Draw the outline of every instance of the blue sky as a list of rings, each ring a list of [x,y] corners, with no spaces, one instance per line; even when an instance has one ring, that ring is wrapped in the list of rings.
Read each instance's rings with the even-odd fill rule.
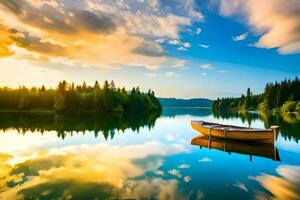
[[[251,0],[210,0],[198,1],[189,0],[185,1],[173,0],[130,0],[126,1],[90,0],[77,1],[65,0],[38,1],[26,0],[5,0],[0,2],[0,84],[12,86],[25,85],[30,86],[43,84],[54,87],[59,81],[64,79],[78,83],[85,81],[92,84],[94,81],[115,80],[117,85],[129,87],[138,86],[144,90],[153,89],[159,97],[176,97],[181,98],[204,97],[213,98],[227,96],[238,96],[249,87],[256,93],[262,92],[267,82],[292,78],[300,75],[300,5],[297,0],[286,1],[282,0],[259,1]]]

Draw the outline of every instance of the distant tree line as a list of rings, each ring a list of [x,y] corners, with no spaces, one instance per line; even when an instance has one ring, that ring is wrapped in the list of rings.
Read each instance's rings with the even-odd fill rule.
[[[297,76],[294,80],[290,80],[285,79],[284,81],[272,83],[267,84],[263,93],[258,95],[253,95],[248,87],[246,94],[242,94],[240,98],[219,98],[213,102],[212,109],[215,110],[226,110],[233,111],[254,110],[258,110],[263,113],[284,112],[289,112],[300,113],[300,82]]]
[[[101,87],[97,80],[93,86],[87,85],[85,81],[80,85],[76,85],[73,83],[67,83],[66,80],[58,83],[57,89],[48,89],[43,86],[39,88],[35,87],[30,88],[20,87],[18,89],[14,89],[7,87],[0,88],[0,110],[14,110],[18,111],[37,110],[52,110],[61,113],[108,113],[106,114],[115,113],[135,113],[139,114],[144,113],[161,112],[161,105],[159,101],[155,96],[154,92],[150,90],[146,93],[140,91],[139,87],[135,87],[128,91],[124,88],[117,88],[112,80],[110,83],[106,80]]]

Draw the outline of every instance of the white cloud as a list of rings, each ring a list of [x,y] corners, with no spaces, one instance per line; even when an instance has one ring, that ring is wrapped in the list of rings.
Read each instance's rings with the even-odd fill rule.
[[[165,39],[164,38],[161,38],[154,40],[155,42],[160,43],[164,43],[165,41]]]
[[[186,9],[186,11],[190,17],[191,17],[195,20],[197,21],[201,21],[205,18],[204,17],[200,12],[196,11],[196,2],[195,4],[194,0],[186,0],[181,2],[184,2],[184,6],[183,7],[185,11]]]
[[[173,169],[171,170],[169,170],[168,173],[177,177],[180,178],[182,177],[182,175],[179,170]]]
[[[241,41],[247,39],[248,35],[248,32],[245,33],[240,35],[234,36],[232,37],[233,41]]]
[[[187,51],[188,49],[184,47],[178,47],[177,50],[180,51]]]
[[[238,188],[246,192],[248,192],[249,191],[245,184],[244,184],[240,182],[236,183],[238,184],[233,184],[233,186]]]
[[[174,45],[181,46],[177,48],[177,50],[182,51],[187,51],[189,47],[190,48],[192,46],[191,44],[187,42],[183,42],[179,40],[175,40],[177,39],[173,40],[169,40],[168,42],[169,44]]]
[[[300,53],[300,30],[299,26],[300,22],[300,5],[299,0],[270,0],[266,1],[248,0],[234,0],[230,1],[226,0],[217,0],[220,4],[220,11],[222,15],[229,16],[236,16],[238,15],[244,17],[245,21],[255,33],[260,36],[259,40],[256,43],[256,47],[263,48],[278,48],[278,52],[281,54],[285,54]]]
[[[211,158],[205,157],[197,161],[202,162],[211,162],[213,160],[209,159]]]
[[[213,64],[201,64],[200,67],[204,69],[212,69],[213,68]]]
[[[152,172],[157,175],[162,176],[164,175],[164,172],[160,170],[156,170]]]
[[[180,41],[175,39],[176,40],[169,40],[168,43],[172,45],[178,45],[182,43]]]
[[[208,74],[206,72],[202,72],[201,75],[206,76]]]
[[[209,45],[201,44],[197,45],[202,48],[209,48],[211,46]]]
[[[192,47],[191,46],[191,44],[187,42],[185,42],[184,44],[183,42],[183,47],[188,48]]]
[[[182,179],[184,179],[184,182],[190,182],[191,181],[191,177],[190,176],[186,176]]]
[[[181,169],[189,168],[191,166],[186,164],[182,164],[177,167]]]
[[[196,28],[196,34],[199,35],[202,31],[202,29],[200,28]]]

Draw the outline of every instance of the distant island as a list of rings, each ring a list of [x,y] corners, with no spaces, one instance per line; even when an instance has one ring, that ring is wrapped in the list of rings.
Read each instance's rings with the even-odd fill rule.
[[[186,99],[166,98],[159,98],[160,104],[161,102],[162,107],[208,107],[210,108],[212,106],[213,102],[212,100],[204,98],[200,98]]]
[[[135,87],[128,91],[124,88],[117,88],[112,80],[110,83],[106,80],[102,86],[96,81],[93,86],[87,85],[85,81],[80,85],[76,85],[73,83],[67,83],[66,80],[58,83],[57,89],[45,88],[45,86],[28,88],[21,86],[17,89],[6,87],[0,87],[0,112],[54,112],[62,114],[84,113],[85,114],[102,114],[106,115],[121,114],[130,114],[139,115],[153,113],[161,113],[161,105],[159,101],[155,96],[154,92],[150,90],[147,92],[141,92],[139,87]]]
[[[300,82],[297,76],[294,80],[289,80],[285,79],[284,81],[272,83],[267,84],[263,93],[255,95],[251,92],[250,88],[248,88],[246,94],[242,94],[241,97],[235,98],[219,98],[213,102],[212,109],[216,111],[243,111],[256,110],[263,114],[287,113],[292,114],[300,115]]]

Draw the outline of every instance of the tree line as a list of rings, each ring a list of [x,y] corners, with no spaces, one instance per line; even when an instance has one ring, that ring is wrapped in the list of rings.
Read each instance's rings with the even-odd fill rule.
[[[154,92],[150,90],[147,92],[141,92],[139,87],[134,87],[129,91],[124,88],[117,88],[114,83],[114,80],[109,83],[106,79],[102,87],[96,80],[93,86],[87,85],[85,81],[80,85],[76,85],[73,83],[69,83],[65,81],[60,81],[56,89],[46,88],[45,86],[28,88],[24,86],[15,89],[7,87],[0,87],[0,110],[14,110],[18,111],[39,110],[51,110],[60,113],[107,113],[107,114],[114,113],[134,113],[139,114],[144,113],[161,112],[161,105],[159,101],[155,96]]]
[[[226,110],[233,111],[254,110],[258,110],[263,113],[285,112],[289,112],[300,113],[300,82],[297,76],[295,79],[291,80],[290,79],[279,82],[271,83],[266,84],[263,94],[253,95],[249,87],[246,94],[242,94],[240,98],[219,98],[213,102],[212,109],[215,110]]]

